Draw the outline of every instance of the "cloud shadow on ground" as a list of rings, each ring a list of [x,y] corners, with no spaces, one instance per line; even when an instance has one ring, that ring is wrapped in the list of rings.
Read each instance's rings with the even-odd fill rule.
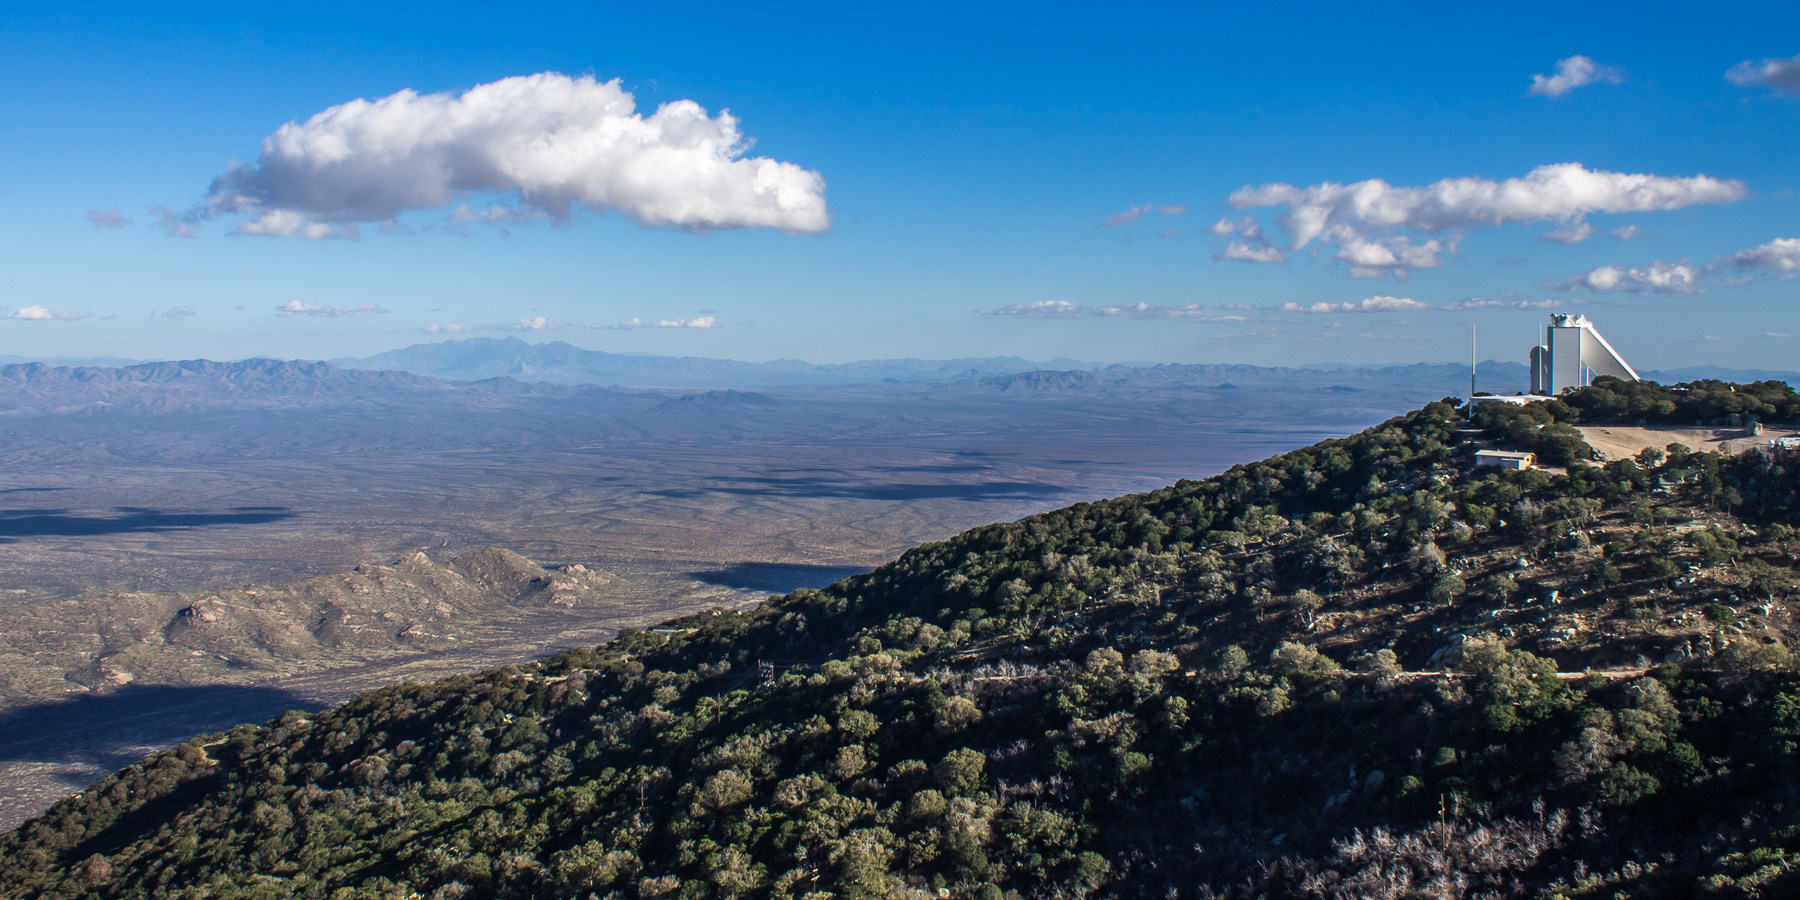
[[[138,507],[120,507],[102,515],[61,509],[25,510],[0,510],[0,543],[11,543],[21,538],[54,536],[59,537],[82,537],[225,526],[262,524],[294,518],[297,514],[284,507],[244,507],[218,512],[173,511]]]
[[[130,685],[111,691],[79,694],[70,698],[0,710],[0,762],[77,762],[108,773],[140,760],[147,747],[169,747],[196,735],[227,730],[239,724],[265,722],[292,708],[317,709],[322,705],[275,687],[228,685]]]
[[[728,588],[761,591],[774,594],[784,594],[800,588],[823,588],[843,578],[869,571],[868,567],[850,567],[825,565],[740,562],[721,569],[691,572],[689,576],[704,583]]]
[[[795,479],[721,479],[727,481],[748,482],[703,488],[674,488],[648,492],[654,495],[676,498],[691,498],[714,494],[793,497],[817,499],[848,499],[904,501],[943,499],[978,501],[1001,499],[1050,499],[1063,495],[1065,487],[1040,482],[998,481],[967,483],[928,483],[906,482],[884,483],[855,482],[818,478]]]

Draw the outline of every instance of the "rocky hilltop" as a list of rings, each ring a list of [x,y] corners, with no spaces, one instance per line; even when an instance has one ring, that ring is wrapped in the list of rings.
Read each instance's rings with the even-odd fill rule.
[[[1793,655],[1800,461],[1768,451],[1732,456],[1674,446],[1592,466],[1560,431],[1567,469],[1512,472],[1472,465],[1481,436],[1451,404],[1435,403],[1368,431],[1153,492],[1074,506],[919,547],[884,568],[742,611],[716,609],[535,663],[367,693],[340,707],[195,739],[107,779],[0,840],[0,894],[23,897],[1088,897],[1775,897],[1799,892],[1800,688]],[[1529,422],[1491,421],[1488,440],[1535,437]]]

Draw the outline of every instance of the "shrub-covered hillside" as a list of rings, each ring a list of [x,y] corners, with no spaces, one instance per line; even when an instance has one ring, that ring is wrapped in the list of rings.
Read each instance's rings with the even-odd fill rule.
[[[131,766],[0,840],[0,897],[1274,897],[1774,897],[1800,892],[1800,688],[1791,657],[1799,473],[1791,460],[1670,450],[1559,475],[1470,469],[1460,413],[1441,402],[1373,429],[1195,482],[974,530],[823,590],[801,590],[748,613],[713,611],[529,665],[368,693],[339,708],[199,739]]]

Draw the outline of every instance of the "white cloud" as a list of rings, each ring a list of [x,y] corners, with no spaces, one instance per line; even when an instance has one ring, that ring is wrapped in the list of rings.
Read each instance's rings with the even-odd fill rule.
[[[1753,270],[1785,280],[1800,276],[1800,238],[1777,238],[1765,244],[1724,257],[1719,260],[1741,270]]]
[[[1236,261],[1263,264],[1285,262],[1287,257],[1280,249],[1276,248],[1254,217],[1245,217],[1237,223],[1223,217],[1208,228],[1215,235],[1240,238],[1232,241],[1214,255],[1214,261]]]
[[[1444,304],[1439,308],[1448,311],[1460,311],[1482,309],[1542,310],[1585,305],[1586,301],[1566,299],[1561,300],[1532,298],[1487,298],[1476,297]]]
[[[1572,90],[1599,82],[1618,84],[1624,80],[1624,72],[1616,67],[1599,64],[1587,56],[1577,55],[1559,61],[1556,66],[1556,74],[1549,76],[1534,73],[1531,77],[1531,86],[1528,93],[1533,96],[1559,97]]]
[[[288,318],[304,316],[333,318],[365,313],[385,314],[390,310],[368,303],[363,303],[352,306],[337,306],[304,302],[297,300],[291,300],[275,308],[275,312],[278,317]]]
[[[196,236],[193,225],[198,213],[178,214],[163,203],[148,207],[147,211],[157,219],[151,225],[170,237],[191,238]]]
[[[1766,59],[1758,61],[1744,61],[1735,66],[1726,73],[1726,78],[1740,87],[1763,86],[1776,93],[1800,97],[1800,55],[1787,59]]]
[[[644,226],[703,230],[769,226],[791,232],[820,232],[830,227],[819,173],[765,157],[744,157],[751,143],[728,110],[713,116],[691,99],[665,103],[648,117],[637,112],[633,96],[614,81],[542,73],[478,85],[462,93],[419,94],[408,89],[373,101],[357,100],[328,108],[303,122],[289,122],[264,139],[256,164],[234,166],[213,181],[206,214],[241,216],[240,233],[324,237],[310,226],[387,221],[406,211],[445,208],[468,194],[513,195],[518,212],[567,222],[578,208],[615,212]]]
[[[1115,227],[1136,222],[1148,214],[1154,213],[1165,217],[1179,215],[1186,212],[1186,207],[1182,205],[1174,205],[1160,206],[1153,204],[1130,207],[1126,210],[1109,216],[1100,223],[1099,227]]]
[[[550,320],[543,316],[522,317],[516,323],[504,324],[496,326],[499,330],[516,331],[532,331],[553,330],[567,327],[568,323],[561,321]]]
[[[38,304],[34,304],[16,310],[11,314],[10,318],[23,321],[70,321],[90,318],[92,314],[85,312],[65,311],[55,310]]]
[[[1538,235],[1539,239],[1549,242],[1564,244],[1572,244],[1584,241],[1591,237],[1594,230],[1591,224],[1584,222],[1577,222],[1568,227],[1545,232]]]
[[[1639,238],[1643,235],[1642,230],[1634,224],[1629,224],[1612,230],[1611,233],[1618,241],[1627,241]]]
[[[1612,293],[1688,295],[1705,292],[1701,279],[1707,272],[1706,268],[1659,260],[1642,267],[1625,268],[1618,266],[1600,267],[1551,285],[1553,289],[1567,291],[1581,290],[1593,293]]]
[[[1396,187],[1376,178],[1350,184],[1324,183],[1302,188],[1282,183],[1243,187],[1229,196],[1229,204],[1237,209],[1280,208],[1275,220],[1291,235],[1291,249],[1301,250],[1316,240],[1337,247],[1335,257],[1348,263],[1353,277],[1403,276],[1410,269],[1440,266],[1442,253],[1455,253],[1459,236],[1478,227],[1553,221],[1572,228],[1590,214],[1673,210],[1697,204],[1737,202],[1747,195],[1743,183],[1704,176],[1676,177],[1589,170],[1575,162],[1538,167],[1522,177],[1498,181],[1475,178],[1448,178],[1423,187]],[[1214,226],[1215,232],[1243,234],[1243,226],[1224,221]],[[1447,237],[1416,242],[1405,230]]]
[[[197,315],[196,309],[191,306],[178,306],[165,310],[160,310],[152,312],[152,318],[176,321],[183,321]]]
[[[1253,310],[1255,307],[1250,304],[1238,303],[1217,303],[1212,305],[1214,309],[1237,310]]]
[[[991,315],[1042,318],[1079,317],[1089,314],[1094,308],[1064,300],[1040,300],[1023,303],[1010,304],[992,312]]]
[[[236,227],[236,232],[243,235],[284,237],[295,236],[311,240],[334,238],[354,238],[357,233],[355,226],[346,224],[335,225],[309,220],[298,213],[288,209],[271,209],[252,219],[240,222]]]
[[[1088,306],[1064,300],[1041,300],[1007,305],[991,312],[993,316],[1025,318],[1097,318],[1172,319],[1208,322],[1243,322],[1249,319],[1239,315],[1225,315],[1209,312],[1204,305],[1199,303],[1176,306],[1164,306],[1142,302],[1096,306]]]
[[[133,220],[115,208],[88,210],[85,215],[88,221],[96,228],[111,229],[118,229],[127,227],[133,224]]]
[[[424,326],[421,330],[428,334],[449,334],[470,332],[474,330],[471,326],[461,324],[449,323],[443,324],[431,323]]]
[[[1790,333],[1778,332],[1766,332],[1761,336],[1767,340],[1788,340],[1794,336]]]
[[[1256,246],[1240,241],[1233,241],[1213,256],[1216,261],[1235,261],[1255,263],[1277,263],[1286,261],[1286,255],[1279,249],[1271,245]]]
[[[1384,295],[1375,295],[1358,302],[1347,302],[1337,303],[1321,302],[1306,304],[1291,302],[1275,307],[1278,311],[1313,314],[1348,313],[1400,312],[1432,309],[1436,308],[1431,304],[1409,298],[1402,298]]]
[[[548,215],[542,210],[529,207],[520,207],[495,204],[479,209],[473,209],[467,204],[461,204],[448,215],[447,219],[452,227],[474,224],[503,225],[519,224],[546,219]]]
[[[1351,277],[1361,279],[1385,277],[1390,274],[1404,281],[1412,269],[1438,267],[1441,263],[1440,254],[1446,249],[1453,249],[1454,245],[1434,239],[1413,245],[1409,236],[1398,236],[1382,240],[1368,240],[1352,235],[1346,235],[1340,242],[1334,257],[1349,264]]]
[[[1711,264],[1704,266],[1658,260],[1641,267],[1603,266],[1548,285],[1555,290],[1570,291],[1580,290],[1595,294],[1617,292],[1640,294],[1690,295],[1705,292],[1707,286],[1739,286],[1753,282],[1758,274],[1785,280],[1800,277],[1800,238],[1777,238],[1767,243],[1732,254],[1716,257]],[[1732,269],[1745,273],[1739,276],[1726,275]]]
[[[651,320],[645,320],[635,317],[627,321],[612,325],[599,325],[594,328],[628,330],[647,328],[683,328],[706,329],[716,327],[716,315],[701,315],[690,318]]]

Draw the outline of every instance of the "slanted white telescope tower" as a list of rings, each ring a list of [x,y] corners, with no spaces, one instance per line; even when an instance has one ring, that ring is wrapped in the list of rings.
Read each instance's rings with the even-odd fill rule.
[[[1628,381],[1640,381],[1636,372],[1600,334],[1586,317],[1576,314],[1553,314],[1543,342],[1530,352],[1531,393],[1553,395],[1588,385],[1597,376],[1610,376]]]

